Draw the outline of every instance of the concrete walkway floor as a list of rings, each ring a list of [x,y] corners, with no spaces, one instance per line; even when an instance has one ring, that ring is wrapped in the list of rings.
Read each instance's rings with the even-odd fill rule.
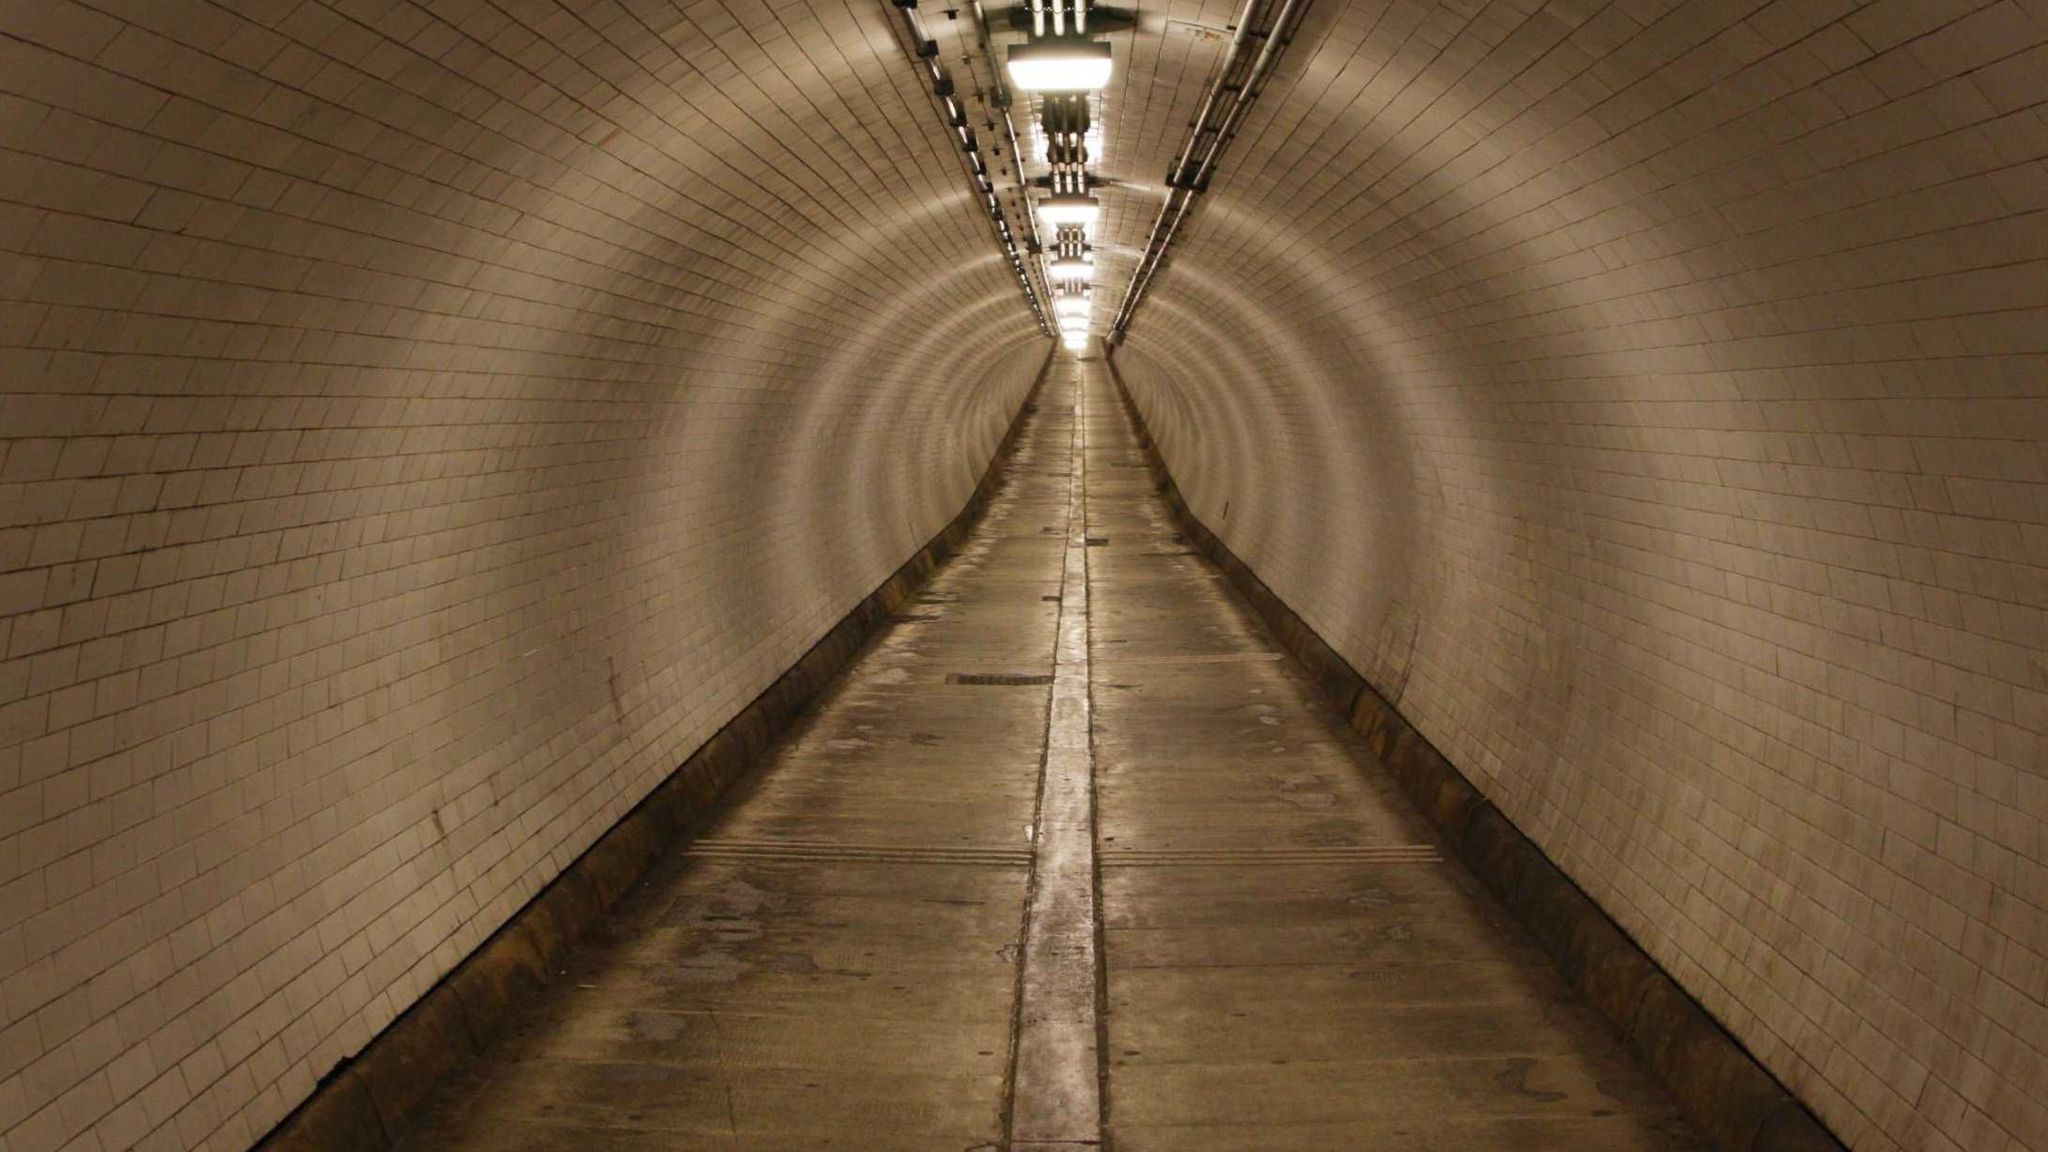
[[[407,1148],[502,1150],[1070,1149],[1099,1143],[1121,1152],[1544,1149],[1596,1152],[1701,1148],[1674,1105],[1558,979],[1540,949],[1453,863],[1295,666],[1175,533],[1101,361],[1056,361],[998,495],[968,548],[934,579],[704,836],[658,868],[516,1032],[442,1092]]]

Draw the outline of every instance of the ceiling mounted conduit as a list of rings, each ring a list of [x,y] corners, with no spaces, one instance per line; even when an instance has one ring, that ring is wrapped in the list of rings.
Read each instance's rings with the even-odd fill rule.
[[[1039,248],[1036,229],[1027,212],[1024,227],[1030,235],[1021,242],[1005,213],[988,164],[980,152],[980,144],[949,71],[938,61],[938,43],[928,35],[917,12],[917,0],[884,0],[898,13],[900,31],[908,40],[907,49],[916,61],[920,75],[928,82],[945,126],[957,143],[981,206],[990,218],[997,238],[1042,333],[1051,336],[1054,327],[1030,274],[1025,253]],[[1011,162],[1022,178],[1022,157],[1017,148],[1017,136],[1008,112],[1009,102],[1007,91],[996,88],[996,107],[1001,113],[1011,151]],[[974,5],[976,26],[983,43],[987,45],[987,23],[978,1]]]
[[[1218,163],[1276,66],[1308,4],[1308,0],[1245,0],[1223,59],[1207,90],[1187,139],[1165,176],[1169,191],[1106,339],[1111,348],[1121,342],[1137,309],[1197,197],[1206,191]],[[1250,48],[1254,41],[1261,42],[1255,54]]]

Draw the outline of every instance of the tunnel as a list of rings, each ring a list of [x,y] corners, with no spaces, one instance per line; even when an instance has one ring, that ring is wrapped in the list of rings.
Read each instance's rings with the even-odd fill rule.
[[[2048,4],[2011,0],[0,0],[0,1151],[1085,1152],[2048,1152]]]

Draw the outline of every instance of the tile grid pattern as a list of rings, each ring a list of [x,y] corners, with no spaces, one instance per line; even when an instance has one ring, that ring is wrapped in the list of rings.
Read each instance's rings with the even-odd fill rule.
[[[1104,337],[1142,256],[1164,197],[1166,176],[1200,108],[1210,77],[1221,63],[1239,0],[1138,0],[1129,7],[1136,22],[1136,34],[1109,37],[1117,59],[1110,83],[1097,100],[1102,154],[1091,158],[1091,172],[1114,178],[1096,191],[1103,216],[1090,238],[1096,269],[1093,283],[1094,337]]]
[[[1857,1149],[2048,1149],[2048,840],[2048,396],[2048,165],[2048,11],[2028,2],[1397,3],[1317,6],[1118,362],[1195,512]]]
[[[1095,707],[1105,964],[1109,1144],[1120,1152],[1442,1152],[1447,1149],[1700,1152],[1709,1145],[1608,1024],[1564,983],[1537,938],[1517,927],[1462,863],[1447,859],[1395,776],[1333,709],[1314,669],[1285,657],[1282,635],[1261,626],[1257,608],[1157,489],[1140,434],[1100,365],[1088,374],[1091,532],[1107,543],[1093,552]]]
[[[1074,419],[1069,386],[1054,374],[1021,420],[983,512],[948,560],[878,625],[874,638],[772,749],[749,784],[735,791],[689,850],[659,860],[504,1033],[461,1072],[436,1086],[394,1152],[675,1152],[679,1149],[768,1152],[843,1146],[850,1135],[864,1152],[997,1148],[1003,1139],[1023,918],[1033,863],[1032,827],[1047,731],[1048,687],[1021,674],[1053,664],[1058,638],[1063,542]],[[1010,682],[961,678],[1006,669]]]
[[[245,1148],[601,833],[957,511],[1030,384],[1043,352],[878,6],[851,1],[799,10],[647,0],[339,0],[303,3],[22,0],[0,11],[0,795],[0,1149]]]

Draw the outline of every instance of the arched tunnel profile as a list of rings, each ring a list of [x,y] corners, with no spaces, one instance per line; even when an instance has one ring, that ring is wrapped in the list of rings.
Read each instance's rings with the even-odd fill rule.
[[[0,1152],[811,1152],[2048,1152],[2048,0],[0,0]]]

